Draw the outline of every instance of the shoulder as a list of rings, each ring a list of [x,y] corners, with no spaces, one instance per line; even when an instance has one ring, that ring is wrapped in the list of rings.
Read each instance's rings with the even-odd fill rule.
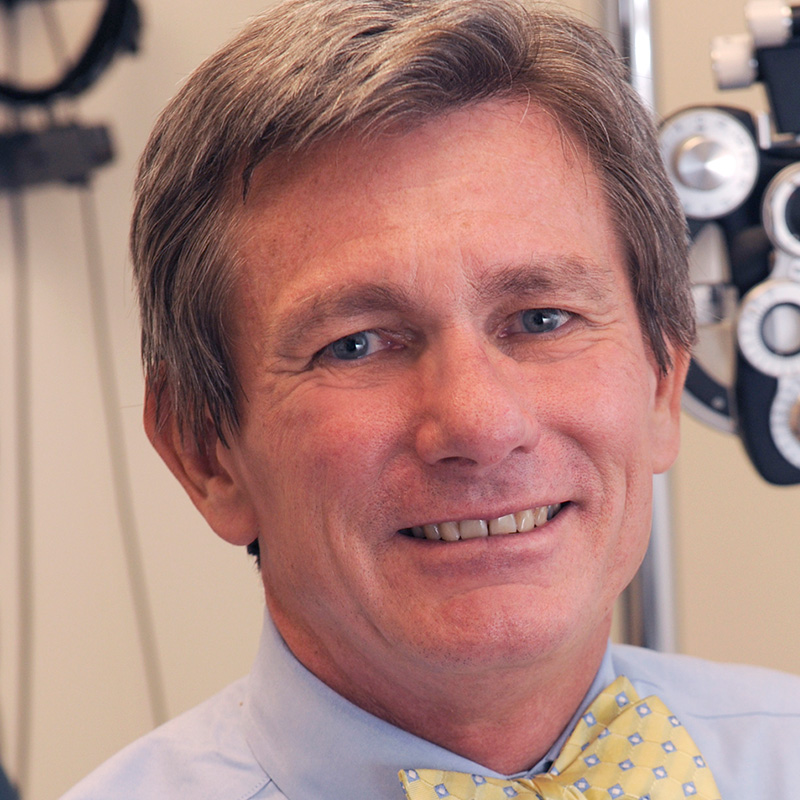
[[[722,796],[728,800],[772,800],[776,797],[790,797],[796,793],[796,765],[800,750],[800,677],[764,668],[735,664],[722,664],[682,655],[663,654],[623,645],[614,645],[611,650],[615,671],[629,678],[641,696],[657,694],[685,725],[714,773]]]
[[[765,668],[740,664],[718,663],[690,656],[660,653],[627,645],[612,645],[612,658],[617,674],[626,674],[642,694],[659,693],[666,702],[672,694],[680,704],[691,704],[691,716],[772,715],[800,717],[800,676],[780,672]]]
[[[151,732],[118,753],[65,795],[61,800],[106,800],[110,797],[120,800],[142,800],[157,797],[161,800],[190,797],[194,800],[250,800],[282,797],[253,757],[243,734],[242,719],[247,682],[243,680],[228,687],[217,695]]]

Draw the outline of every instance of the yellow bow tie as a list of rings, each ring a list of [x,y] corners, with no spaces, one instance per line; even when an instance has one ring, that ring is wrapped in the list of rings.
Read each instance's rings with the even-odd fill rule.
[[[641,700],[627,678],[620,677],[599,695],[582,716],[549,772],[526,779],[507,780],[430,769],[402,770],[399,776],[409,800],[505,800],[516,797],[532,800],[684,800],[694,798],[705,800],[721,800],[713,777],[690,735],[678,720],[655,695]]]

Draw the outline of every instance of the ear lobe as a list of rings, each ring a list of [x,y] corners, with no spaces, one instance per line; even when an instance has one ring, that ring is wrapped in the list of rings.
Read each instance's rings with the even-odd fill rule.
[[[671,351],[672,365],[666,375],[657,374],[657,381],[653,412],[652,433],[653,473],[662,473],[669,469],[677,456],[680,442],[680,419],[682,394],[691,355],[689,351]]]
[[[194,504],[215,532],[223,539],[234,545],[247,546],[258,537],[257,517],[241,480],[232,468],[228,450],[219,439],[211,419],[207,418],[205,441],[198,444],[190,431],[182,431],[169,403],[168,392],[162,392],[159,399],[149,386],[145,392],[144,415],[144,428],[152,444],[167,466],[183,487]],[[157,418],[156,408],[159,401],[161,405]]]

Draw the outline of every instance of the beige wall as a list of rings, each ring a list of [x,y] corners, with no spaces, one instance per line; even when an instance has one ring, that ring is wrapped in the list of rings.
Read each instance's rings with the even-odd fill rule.
[[[800,643],[794,626],[800,617],[800,487],[772,487],[760,479],[745,457],[737,439],[714,431],[685,416],[682,454],[673,472],[678,627],[680,648],[685,652],[725,660],[749,661],[800,673]],[[731,0],[698,3],[663,0],[656,6],[657,55],[660,66],[658,85],[659,110],[665,114],[687,105],[715,102],[755,109],[766,108],[763,89],[759,86],[743,91],[720,93],[714,90],[708,55],[708,42],[713,35],[745,32],[742,2]]]
[[[98,762],[152,726],[111,484],[75,190],[47,187],[30,192],[25,201],[30,236],[32,417],[34,600],[33,701],[28,799],[45,800],[55,797]],[[170,716],[188,708],[248,669],[260,624],[261,602],[257,578],[243,554],[217,542],[150,449],[141,432],[141,381],[138,367],[136,322],[126,271],[125,238],[133,164],[156,114],[183,76],[248,16],[265,6],[264,0],[234,0],[201,5],[189,0],[141,0],[146,24],[141,55],[118,60],[107,77],[80,102],[83,120],[110,123],[119,149],[116,163],[99,174],[96,185],[113,348],[135,507]],[[793,631],[800,604],[795,578],[800,557],[800,488],[779,490],[762,484],[746,461],[737,441],[686,419],[683,453],[673,475],[679,635],[682,650],[716,658],[752,661],[800,672],[800,645]],[[16,762],[20,574],[17,564],[17,489],[11,239],[8,202],[0,196],[0,754],[13,772]],[[656,9],[659,106],[664,112],[689,103],[714,101],[706,46],[712,34],[744,30],[740,0],[661,0]],[[724,102],[758,103],[757,91]],[[588,5],[584,13],[597,18],[596,6]]]

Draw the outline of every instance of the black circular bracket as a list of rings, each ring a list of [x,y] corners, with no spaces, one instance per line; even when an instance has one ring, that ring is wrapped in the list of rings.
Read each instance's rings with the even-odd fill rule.
[[[116,54],[122,51],[133,52],[137,50],[141,22],[139,10],[135,0],[107,0],[96,29],[76,63],[51,85],[30,88],[7,82],[0,82],[0,101],[12,105],[45,105],[62,96],[74,96],[88,88],[109,65]],[[0,0],[0,4],[10,7],[21,0]]]

